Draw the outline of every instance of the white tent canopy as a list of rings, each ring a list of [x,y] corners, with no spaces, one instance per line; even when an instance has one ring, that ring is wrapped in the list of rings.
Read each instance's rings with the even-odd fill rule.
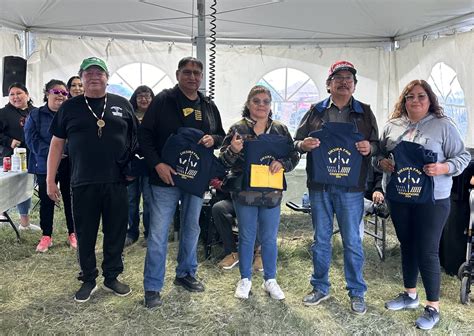
[[[267,43],[269,41],[311,42],[318,41],[385,41],[400,40],[415,34],[424,34],[450,27],[460,27],[472,24],[474,7],[471,0],[298,0],[218,0],[216,5],[218,24],[218,36],[220,40]],[[0,25],[20,30],[27,30],[37,33],[80,35],[182,42],[190,41],[197,33],[197,0],[188,0],[1,0]],[[205,11],[209,19],[211,0],[207,0]]]
[[[303,72],[315,83],[318,99],[326,96],[325,81],[329,65],[338,59],[348,59],[356,65],[359,81],[355,94],[360,100],[370,103],[378,118],[379,126],[384,124],[402,87],[409,81],[416,78],[429,79],[434,66],[442,62],[454,70],[463,92],[468,117],[474,112],[474,32],[474,0],[357,0],[272,0],[250,1],[218,0],[216,8],[216,84],[215,99],[222,113],[225,127],[237,119],[249,88],[271,71],[282,68],[290,68]],[[196,41],[210,39],[211,0],[79,0],[0,0],[0,47],[3,55],[28,56],[27,84],[37,105],[41,104],[41,87],[51,78],[66,79],[76,73],[82,58],[94,55],[106,59],[112,74],[124,66],[137,62],[158,67],[173,81],[177,61],[182,57],[196,53]],[[205,31],[199,30],[199,6],[205,2]],[[471,147],[474,143],[472,121],[465,140]]]

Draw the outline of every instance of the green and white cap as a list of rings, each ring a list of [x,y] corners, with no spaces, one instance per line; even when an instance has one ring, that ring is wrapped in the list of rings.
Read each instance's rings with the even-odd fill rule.
[[[106,72],[108,72],[107,66],[105,62],[101,59],[96,57],[90,57],[83,60],[80,66],[80,70],[83,71],[87,69],[92,66],[96,66],[100,68]]]

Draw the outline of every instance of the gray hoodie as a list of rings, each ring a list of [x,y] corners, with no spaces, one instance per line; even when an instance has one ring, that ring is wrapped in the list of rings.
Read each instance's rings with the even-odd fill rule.
[[[377,160],[384,158],[402,140],[415,142],[438,154],[438,162],[442,163],[447,162],[449,166],[449,173],[445,175],[434,176],[434,196],[435,200],[449,198],[452,185],[452,176],[456,176],[462,173],[469,163],[471,158],[470,153],[466,150],[460,134],[454,122],[448,117],[438,118],[430,112],[429,114],[419,121],[414,123],[405,116],[388,121],[384,128],[380,143],[380,153]],[[388,181],[388,174],[384,172],[384,184]]]

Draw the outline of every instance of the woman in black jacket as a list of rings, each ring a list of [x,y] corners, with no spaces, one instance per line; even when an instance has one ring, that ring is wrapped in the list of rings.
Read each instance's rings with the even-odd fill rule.
[[[23,128],[30,111],[35,108],[32,104],[28,91],[24,84],[20,83],[12,83],[8,89],[9,95],[9,101],[4,108],[0,109],[0,153],[1,159],[12,155],[14,148],[19,147],[27,148],[25,141]],[[31,206],[31,198],[30,198],[16,206],[20,215],[20,230],[26,230],[30,229],[37,230],[41,229],[36,225],[30,224],[29,219],[29,210]]]

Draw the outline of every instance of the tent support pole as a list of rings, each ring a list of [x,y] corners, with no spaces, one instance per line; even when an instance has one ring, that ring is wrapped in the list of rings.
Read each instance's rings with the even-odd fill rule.
[[[204,64],[206,64],[206,29],[205,6],[205,0],[197,0],[198,24],[198,33],[195,39],[196,49],[196,57]],[[207,76],[204,68],[203,75],[203,80],[201,81],[201,85],[199,90],[204,94],[206,94],[207,88]]]

